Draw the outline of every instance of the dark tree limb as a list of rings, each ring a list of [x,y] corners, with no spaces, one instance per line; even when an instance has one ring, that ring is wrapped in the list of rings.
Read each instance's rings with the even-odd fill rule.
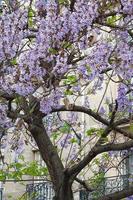
[[[101,200],[119,200],[130,196],[133,195],[133,186],[131,186],[127,188],[117,192],[115,192],[111,194],[104,196],[98,199]]]
[[[118,107],[118,103],[116,99],[115,102],[115,107],[112,113],[110,121],[110,124],[114,123],[115,118],[117,111]]]
[[[82,106],[74,105],[70,105],[70,107],[66,108],[66,106],[61,106],[60,108],[54,109],[50,112],[52,113],[53,112],[70,111],[77,112],[81,112],[87,114],[92,117],[99,122],[100,122],[105,125],[107,126],[109,125],[109,121],[100,116],[99,114],[93,111],[92,110]]]
[[[70,11],[73,12],[75,3],[76,3],[76,0],[71,0],[70,7]]]
[[[39,115],[38,116],[36,112],[36,116],[34,116],[31,118],[33,119],[25,122],[29,125],[29,130],[35,141],[36,142],[39,149],[40,153],[48,168],[52,181],[54,184],[54,186],[58,186],[55,188],[56,192],[58,187],[58,189],[59,189],[59,185],[61,185],[61,184],[63,173],[64,168],[56,150],[56,149],[53,145],[49,137],[46,132],[45,128],[44,128],[42,120]]]
[[[97,113],[93,111],[92,110],[82,106],[73,105],[69,105],[71,106],[67,108],[65,106],[61,106],[61,107],[57,109],[53,109],[51,113],[54,112],[69,111],[77,112],[81,112],[86,114],[92,117],[99,122],[100,122],[108,127],[110,124],[110,122],[104,118],[102,117]],[[113,130],[118,132],[122,134],[126,137],[131,138],[129,139],[133,139],[133,133],[132,133],[128,131],[126,131],[116,126],[123,124],[128,123],[131,121],[131,117],[130,119],[123,119],[113,123],[112,124],[111,126],[113,132]],[[112,123],[112,120],[111,121]]]
[[[87,185],[85,181],[81,180],[80,179],[76,177],[75,180],[76,181],[79,183],[80,183],[80,186],[81,184],[84,188],[85,189],[90,192],[94,191],[93,190],[90,186]]]
[[[128,131],[118,127],[114,127],[113,130],[118,131],[116,132],[120,133],[126,137],[131,138],[129,139],[133,139],[133,132]]]
[[[117,126],[130,123],[133,119],[133,114],[132,116],[128,118],[124,118],[116,121],[114,124],[114,126]]]
[[[128,141],[128,142],[117,144],[111,144],[111,143],[104,145],[95,145],[87,155],[77,164],[76,164],[69,169],[68,171],[70,175],[77,174],[88,164],[98,155],[104,152],[113,151],[118,151],[122,150],[129,149],[132,147],[133,147],[133,141]]]

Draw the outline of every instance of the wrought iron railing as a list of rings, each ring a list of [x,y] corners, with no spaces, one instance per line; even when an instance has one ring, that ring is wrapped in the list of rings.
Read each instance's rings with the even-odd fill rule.
[[[102,183],[96,186],[96,190],[95,190],[92,192],[88,192],[84,190],[80,190],[80,200],[96,200],[105,195],[110,194],[117,191],[120,191],[128,187],[129,187],[130,184],[133,184],[133,181],[130,180],[132,180],[131,175],[123,175],[119,176],[114,176],[105,178],[103,182],[100,182]]]
[[[98,185],[96,186],[96,190],[95,190],[92,192],[88,192],[84,190],[80,190],[79,193],[79,199],[82,200],[97,200],[101,197],[105,195],[110,194],[117,191],[120,191],[128,187],[129,187],[129,185],[133,184],[133,176],[131,175],[120,175],[122,176],[117,176],[107,177]],[[52,183],[50,182],[45,182],[47,181],[39,183],[33,184],[28,184],[26,188],[26,191],[24,200],[52,200],[54,196],[54,192]]]
[[[42,182],[40,183],[32,184],[28,184],[26,188],[27,199],[25,200],[52,200],[54,195],[54,193],[53,186],[51,182]]]

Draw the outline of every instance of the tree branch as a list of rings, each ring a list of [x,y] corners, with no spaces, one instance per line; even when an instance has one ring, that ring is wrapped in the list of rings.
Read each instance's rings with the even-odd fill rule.
[[[129,139],[133,139],[133,133],[128,131],[126,131],[123,129],[116,127],[115,127],[112,129],[120,133],[126,137],[131,138]]]
[[[133,186],[129,186],[131,187],[122,190],[118,192],[115,192],[111,194],[104,196],[98,199],[101,200],[119,200],[130,196],[133,195]]]
[[[130,123],[133,119],[133,115],[129,118],[124,118],[119,120],[114,123],[114,126],[117,126]]]
[[[87,155],[77,164],[76,164],[69,169],[68,171],[70,175],[70,176],[74,174],[77,174],[88,164],[98,155],[104,152],[112,151],[116,151],[131,149],[129,148],[133,147],[133,141],[129,141],[127,142],[118,144],[114,144],[98,145],[100,146],[95,145]]]
[[[82,106],[75,105],[71,104],[73,105],[69,104],[71,105],[67,108],[65,106],[61,106],[61,107],[56,109],[52,109],[51,113],[56,112],[66,111],[81,112],[87,114],[92,117],[96,120],[102,123],[107,126],[109,125],[109,121],[100,116],[99,114],[93,111],[92,110]]]
[[[75,3],[76,3],[76,0],[71,0],[70,7],[70,11],[73,12]]]
[[[78,179],[80,178],[75,178],[75,182],[76,181],[82,185],[87,191],[92,192],[94,190],[92,188],[87,185],[85,181]]]
[[[93,111],[92,110],[82,106],[72,105],[70,103],[70,107],[69,105],[67,109],[65,106],[61,106],[61,107],[57,109],[53,109],[51,112],[51,113],[56,112],[66,111],[81,112],[86,114],[92,117],[99,122],[100,122],[105,125],[108,126],[110,125],[110,122],[102,117],[97,113]],[[129,132],[130,131],[126,131],[122,129],[121,129],[118,127],[117,126],[122,124],[122,122],[128,123],[129,121],[129,119],[123,119],[121,120],[116,122],[111,125],[112,130],[116,131],[131,139],[133,139],[133,133]],[[116,111],[116,107],[113,114],[113,119],[114,117],[114,115]],[[112,124],[112,119],[111,122]],[[116,106],[117,108],[117,105]]]

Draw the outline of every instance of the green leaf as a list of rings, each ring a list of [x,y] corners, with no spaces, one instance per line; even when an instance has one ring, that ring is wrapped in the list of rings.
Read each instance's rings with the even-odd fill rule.
[[[48,174],[48,168],[46,167],[42,167],[41,169],[43,177],[44,175],[47,176]]]
[[[103,143],[106,143],[110,140],[106,137],[103,137],[102,139]]]
[[[23,175],[38,176],[36,177],[41,176],[46,176],[48,175],[48,171],[47,167],[42,166],[35,161],[31,162],[24,162],[20,163],[20,162],[15,163],[17,162],[10,163],[6,169],[0,170],[0,181],[3,181],[7,179],[21,180],[23,176]],[[22,158],[23,160],[25,159],[23,158]]]
[[[64,80],[64,84],[67,85],[74,85],[77,81],[77,77],[74,75],[71,75],[67,76],[68,77]]]
[[[35,14],[35,11],[31,8],[30,7],[28,14],[28,25],[29,27],[33,27],[33,18]]]
[[[86,68],[89,75],[92,71],[91,67],[88,65],[86,65]]]
[[[69,47],[70,49],[72,47],[72,43],[68,42],[69,41],[64,41],[62,45],[63,48],[66,49]]]
[[[73,92],[71,90],[67,90],[63,93],[66,95],[73,95]]]
[[[56,140],[60,134],[60,132],[53,132],[51,136],[54,140]]]
[[[77,139],[76,138],[73,138],[69,141],[73,144],[74,143],[77,143]]]
[[[2,181],[6,180],[6,173],[2,170],[0,170],[0,181]]]
[[[102,156],[106,161],[110,160],[110,157],[108,153],[103,153]]]
[[[67,0],[59,0],[59,4],[68,5],[69,3],[69,1]]]
[[[54,55],[55,54],[59,53],[58,52],[57,50],[53,48],[49,48],[49,52]]]
[[[8,165],[9,170],[10,169],[13,169],[11,168],[16,169],[20,169],[25,165],[23,164],[18,162],[14,162]]]
[[[107,19],[107,23],[110,25],[115,25],[117,20],[118,20],[122,17],[115,15],[113,16],[109,16]]]
[[[24,165],[22,163],[16,162],[18,163],[14,163],[14,167],[17,169],[21,169]]]
[[[60,129],[61,132],[64,133],[69,133],[70,131],[70,127],[71,129],[70,125],[65,122],[64,124]]]
[[[16,58],[12,58],[14,59],[10,60],[10,62],[12,65],[16,65],[17,63],[17,62]]]
[[[98,130],[96,128],[92,128],[88,130],[87,129],[86,134],[87,136],[91,136]]]
[[[95,133],[99,136],[103,136],[102,135],[104,131],[104,129],[100,128],[101,129],[97,129],[97,133]]]
[[[76,82],[77,81],[77,77],[74,75],[69,75],[68,77],[67,75],[67,80],[71,83]]]
[[[22,174],[23,176],[22,171],[18,170],[20,171],[14,171],[7,174],[7,178],[9,179],[20,180],[22,179]]]
[[[101,129],[94,128],[92,128],[88,130],[87,129],[86,134],[87,136],[91,136],[95,133],[97,136],[101,136],[103,134],[104,130],[105,129],[99,128]]]
[[[98,184],[104,183],[105,177],[104,178],[105,174],[102,172],[99,173],[93,176],[95,177],[91,178],[91,181],[90,181],[93,187],[96,187],[100,185]]]

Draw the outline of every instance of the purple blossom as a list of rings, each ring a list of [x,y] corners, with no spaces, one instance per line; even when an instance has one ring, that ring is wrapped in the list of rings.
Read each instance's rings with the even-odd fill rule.
[[[126,112],[128,108],[128,112],[129,110],[131,105],[132,108],[132,100],[130,105],[130,100],[127,94],[128,90],[128,89],[124,84],[120,84],[119,86],[118,93],[118,98],[117,99],[118,103],[118,107],[120,111],[125,111]]]
[[[60,143],[61,147],[66,148],[68,147],[70,143],[70,138],[71,140],[72,136],[71,134],[68,134],[64,135],[64,136]]]
[[[52,99],[48,98],[43,98],[40,102],[40,111],[46,114],[49,114],[52,110],[53,103]]]
[[[46,114],[49,114],[52,110],[54,108],[59,108],[60,106],[60,100],[62,97],[62,92],[59,90],[54,90],[51,95],[51,96],[45,98],[45,97],[41,99],[40,104],[40,111]]]
[[[123,7],[123,11],[126,15],[127,13],[132,15],[133,13],[133,1],[131,0],[121,0],[121,2]]]

